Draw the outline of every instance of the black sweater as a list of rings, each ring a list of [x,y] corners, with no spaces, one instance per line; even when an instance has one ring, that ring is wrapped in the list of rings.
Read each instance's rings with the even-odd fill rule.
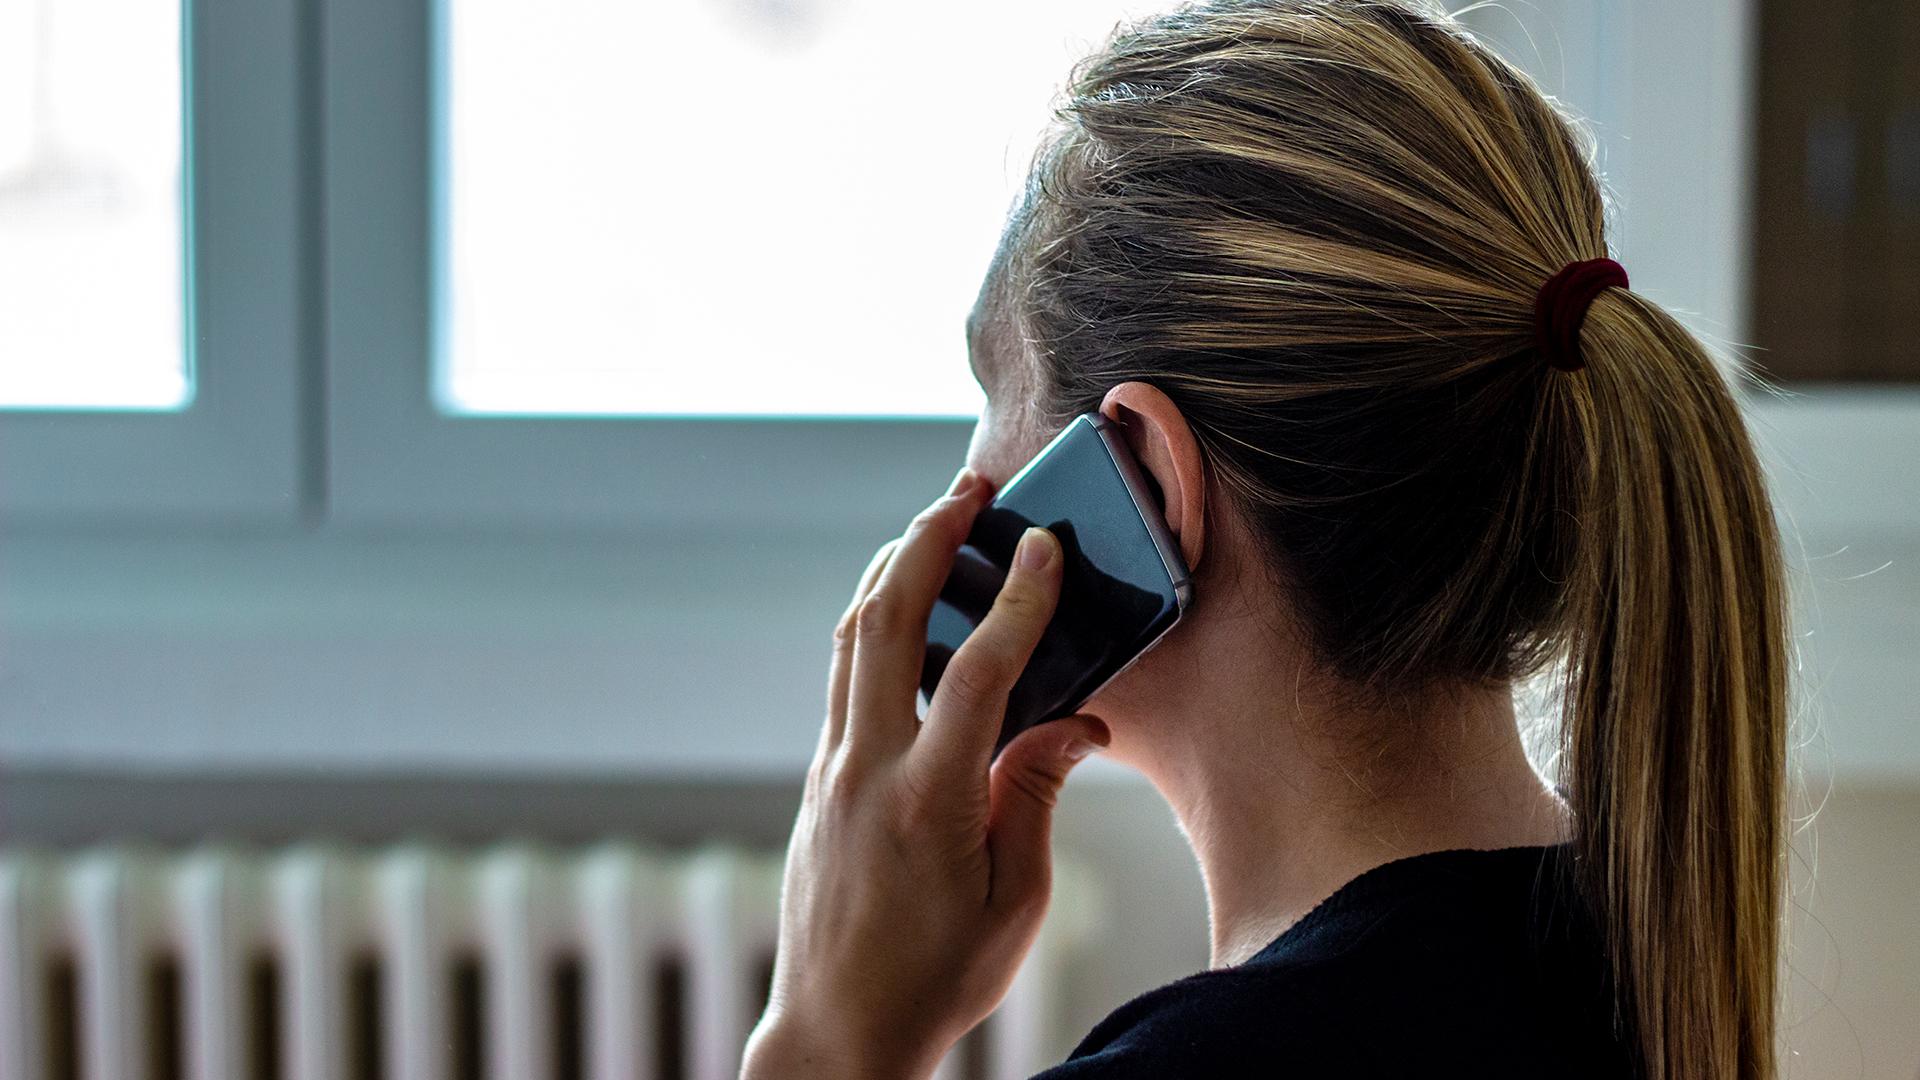
[[[1239,965],[1192,975],[1133,998],[1097,1025],[1062,1062],[1035,1080],[1091,1080],[1265,1077],[1339,1077],[1616,1078],[1633,1076],[1633,1057],[1614,1025],[1600,937],[1554,884],[1570,849],[1562,845],[1482,851],[1454,850],[1404,858],[1372,869],[1346,884],[1254,956]]]

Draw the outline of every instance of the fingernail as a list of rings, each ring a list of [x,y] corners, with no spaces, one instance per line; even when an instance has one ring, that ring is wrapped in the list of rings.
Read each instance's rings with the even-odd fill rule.
[[[1036,526],[1028,528],[1023,534],[1017,546],[1015,557],[1015,563],[1018,568],[1025,570],[1037,570],[1045,568],[1052,560],[1053,546],[1045,529]]]
[[[972,490],[978,479],[977,475],[969,468],[963,467],[957,473],[947,493],[948,497],[956,497],[967,493]]]
[[[1076,738],[1067,745],[1064,751],[1066,758],[1070,761],[1077,762],[1102,749],[1101,745],[1085,739]]]

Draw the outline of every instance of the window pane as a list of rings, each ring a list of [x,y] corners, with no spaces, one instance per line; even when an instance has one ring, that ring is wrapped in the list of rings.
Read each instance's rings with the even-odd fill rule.
[[[958,7],[879,0],[734,0],[665,4],[607,4],[592,0],[518,4],[447,0],[445,304],[437,393],[444,409],[479,413],[951,415],[975,413],[981,398],[967,370],[963,325],[1055,93],[1071,65],[1123,16],[1157,7],[1106,0],[978,0]]]
[[[183,345],[181,6],[154,0],[0,0],[0,407],[171,409],[187,404],[191,387]]]

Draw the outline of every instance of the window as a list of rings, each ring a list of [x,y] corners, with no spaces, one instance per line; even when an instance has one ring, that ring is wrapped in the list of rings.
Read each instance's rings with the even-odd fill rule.
[[[312,70],[299,53],[299,0],[0,0],[0,463],[0,515],[9,525],[147,520],[285,523],[315,501],[314,469],[299,456],[312,437],[301,396],[312,386],[313,309],[302,294],[313,252],[302,198],[307,128],[301,87]]]
[[[443,277],[436,401],[453,413],[967,416],[977,413],[982,399],[968,372],[962,328],[1056,88],[1073,60],[1140,3],[985,0],[958,8],[867,0],[618,5],[581,0],[525,5],[447,2],[444,19]]]
[[[178,4],[119,0],[0,0],[0,408],[178,409],[191,397],[190,366],[184,348],[181,11]]]

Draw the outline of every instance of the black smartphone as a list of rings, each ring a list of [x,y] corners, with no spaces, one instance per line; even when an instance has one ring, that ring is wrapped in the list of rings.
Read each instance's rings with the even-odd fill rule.
[[[1139,467],[1116,424],[1095,412],[1077,417],[1005,485],[978,515],[935,604],[929,622],[921,689],[929,701],[955,652],[986,615],[1007,576],[1015,546],[1028,526],[1045,526],[1060,540],[1065,560],[1062,590],[1055,614],[1010,693],[1006,717],[994,748],[995,757],[1018,734],[1041,723],[1070,715],[1174,627],[1192,601],[1188,569],[1166,525],[1158,491]]]

